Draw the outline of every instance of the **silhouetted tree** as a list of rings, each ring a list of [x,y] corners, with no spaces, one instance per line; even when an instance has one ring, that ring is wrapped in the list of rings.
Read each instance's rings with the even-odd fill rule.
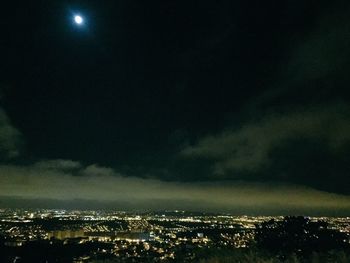
[[[296,253],[299,255],[308,255],[315,251],[324,251],[345,249],[349,247],[347,235],[336,230],[330,229],[328,222],[320,221],[314,222],[305,217],[286,217],[281,221],[271,220],[260,224],[256,226],[255,239],[257,248],[262,248],[274,253]]]

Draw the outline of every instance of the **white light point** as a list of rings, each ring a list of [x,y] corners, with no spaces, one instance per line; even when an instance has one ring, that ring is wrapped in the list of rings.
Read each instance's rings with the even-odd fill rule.
[[[83,18],[81,16],[77,15],[74,17],[74,19],[75,23],[79,25],[83,24]]]

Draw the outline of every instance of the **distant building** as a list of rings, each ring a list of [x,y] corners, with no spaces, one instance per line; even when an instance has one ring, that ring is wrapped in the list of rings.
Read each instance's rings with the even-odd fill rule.
[[[53,238],[61,240],[73,238],[80,238],[85,237],[84,232],[83,230],[59,230],[57,231],[53,231],[48,233],[48,237],[49,239]]]
[[[4,245],[10,247],[19,247],[24,246],[22,245],[26,242],[22,240],[9,240],[5,242],[4,241]]]
[[[120,232],[116,234],[116,239],[122,240],[139,241],[150,241],[154,240],[154,237],[148,232]]]
[[[109,241],[115,237],[115,233],[113,232],[85,232],[85,237],[86,237],[90,240],[98,241],[100,242],[104,242]]]

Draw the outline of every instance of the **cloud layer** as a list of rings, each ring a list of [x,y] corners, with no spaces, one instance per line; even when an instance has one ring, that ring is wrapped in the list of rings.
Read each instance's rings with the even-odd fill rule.
[[[327,193],[300,186],[283,184],[263,184],[238,182],[210,183],[178,183],[132,177],[125,177],[111,169],[94,165],[84,166],[77,162],[61,160],[51,160],[47,162],[43,161],[29,166],[18,166],[4,165],[0,166],[0,191],[3,201],[3,205],[11,205],[8,198],[20,198],[26,200],[45,200],[68,201],[72,203],[78,200],[115,204],[124,209],[183,209],[213,211],[224,211],[242,213],[311,213],[345,213],[350,211],[350,197]]]
[[[207,160],[211,165],[212,172],[214,177],[223,179],[258,180],[274,180],[282,182],[305,183],[315,186],[324,187],[333,180],[340,186],[349,180],[347,175],[348,167],[347,157],[350,149],[350,110],[348,106],[338,104],[330,107],[316,107],[280,114],[270,114],[260,119],[246,123],[236,129],[228,130],[217,135],[203,138],[193,145],[184,149],[180,154],[186,158]],[[319,183],[324,180],[325,186]]]

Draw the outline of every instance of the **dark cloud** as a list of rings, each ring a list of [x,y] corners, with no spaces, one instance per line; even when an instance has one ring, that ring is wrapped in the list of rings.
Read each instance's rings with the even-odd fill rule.
[[[5,112],[1,107],[0,109],[0,159],[11,159],[18,156],[20,152],[21,143],[22,137],[21,133],[12,125],[10,120]]]
[[[200,173],[182,173],[188,180],[235,180],[292,182],[306,185],[332,192],[350,193],[346,185],[350,185],[350,179],[347,173],[349,169],[350,137],[350,93],[347,86],[350,80],[348,72],[349,67],[350,23],[348,19],[349,5],[342,6],[334,4],[326,11],[319,12],[309,27],[299,34],[299,38],[293,39],[288,46],[288,58],[275,74],[269,86],[252,99],[247,100],[239,112],[235,113],[224,129],[218,132],[203,136],[190,146],[184,148],[179,155],[183,157],[184,166],[201,171]]]
[[[221,179],[263,180],[270,179],[281,181],[304,183],[333,191],[338,188],[333,187],[335,183],[343,191],[349,191],[341,185],[349,182],[345,172],[350,162],[347,157],[350,150],[350,108],[345,105],[337,105],[330,107],[316,107],[304,110],[281,114],[270,114],[259,120],[242,124],[240,128],[233,130],[227,130],[219,135],[204,137],[195,145],[185,148],[180,154],[186,158],[206,160],[212,164],[212,178]]]
[[[272,81],[259,95],[255,96],[250,102],[246,104],[246,108],[252,111],[252,114],[258,114],[261,110],[265,113],[266,109],[270,110],[273,109],[278,111],[289,110],[294,107],[306,107],[315,104],[322,104],[326,106],[332,102],[341,100],[347,104],[350,99],[350,93],[347,87],[350,80],[348,69],[350,66],[350,49],[349,51],[350,39],[349,35],[350,29],[350,23],[348,16],[350,9],[349,4],[342,5],[338,4],[334,4],[325,11],[318,15],[313,24],[309,30],[290,42],[286,58],[275,73]]]
[[[63,160],[59,159],[57,160],[50,160],[40,161],[34,164],[34,167],[40,170],[49,171],[63,171],[72,172],[77,170],[81,168],[83,166],[78,162],[70,160]]]

